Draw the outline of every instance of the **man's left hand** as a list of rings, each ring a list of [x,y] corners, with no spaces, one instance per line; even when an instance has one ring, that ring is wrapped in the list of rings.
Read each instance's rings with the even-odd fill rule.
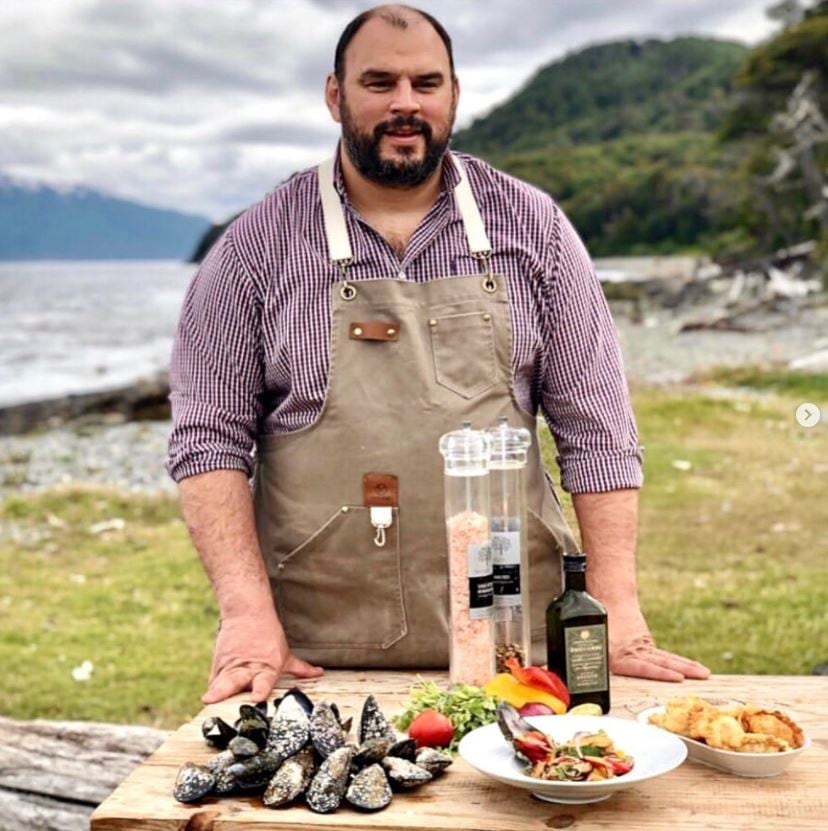
[[[698,662],[656,647],[646,622],[639,609],[632,614],[620,612],[609,614],[609,635],[610,671],[615,674],[665,681],[679,682],[685,679],[707,679],[710,674],[710,669]]]

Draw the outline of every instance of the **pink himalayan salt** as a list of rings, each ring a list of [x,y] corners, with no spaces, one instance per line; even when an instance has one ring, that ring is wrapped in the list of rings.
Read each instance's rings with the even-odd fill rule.
[[[463,511],[447,519],[448,536],[450,616],[450,682],[483,685],[494,676],[494,648],[492,619],[471,619],[469,612],[469,547],[487,544],[489,537],[488,517],[472,511]]]

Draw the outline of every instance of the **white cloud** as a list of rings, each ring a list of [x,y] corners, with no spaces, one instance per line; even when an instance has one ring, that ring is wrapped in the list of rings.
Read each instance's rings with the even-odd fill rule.
[[[130,198],[220,218],[252,202],[296,169],[312,164],[330,152],[338,134],[322,102],[323,81],[332,64],[334,46],[345,23],[368,4],[320,0],[233,0],[209,5],[200,0],[29,0],[0,6],[0,172],[63,184],[76,182]],[[440,18],[452,36],[462,91],[457,123],[463,126],[513,93],[542,65],[589,44],[630,37],[703,33],[755,42],[774,28],[764,15],[765,0],[622,0],[562,0],[547,3],[534,0],[456,0],[446,9],[442,3],[425,0],[416,4]]]

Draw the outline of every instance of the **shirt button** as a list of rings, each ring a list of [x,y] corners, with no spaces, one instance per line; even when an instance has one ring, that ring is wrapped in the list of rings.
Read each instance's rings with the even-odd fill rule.
[[[398,274],[398,279],[402,280],[406,280],[407,278],[406,272],[402,270],[400,270]]]

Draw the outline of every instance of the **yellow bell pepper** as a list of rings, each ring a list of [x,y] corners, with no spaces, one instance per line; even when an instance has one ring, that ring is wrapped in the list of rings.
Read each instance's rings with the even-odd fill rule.
[[[483,689],[500,701],[505,701],[518,709],[526,703],[535,702],[545,704],[557,714],[564,714],[567,706],[559,699],[548,692],[521,683],[508,673],[500,673],[484,685]]]

